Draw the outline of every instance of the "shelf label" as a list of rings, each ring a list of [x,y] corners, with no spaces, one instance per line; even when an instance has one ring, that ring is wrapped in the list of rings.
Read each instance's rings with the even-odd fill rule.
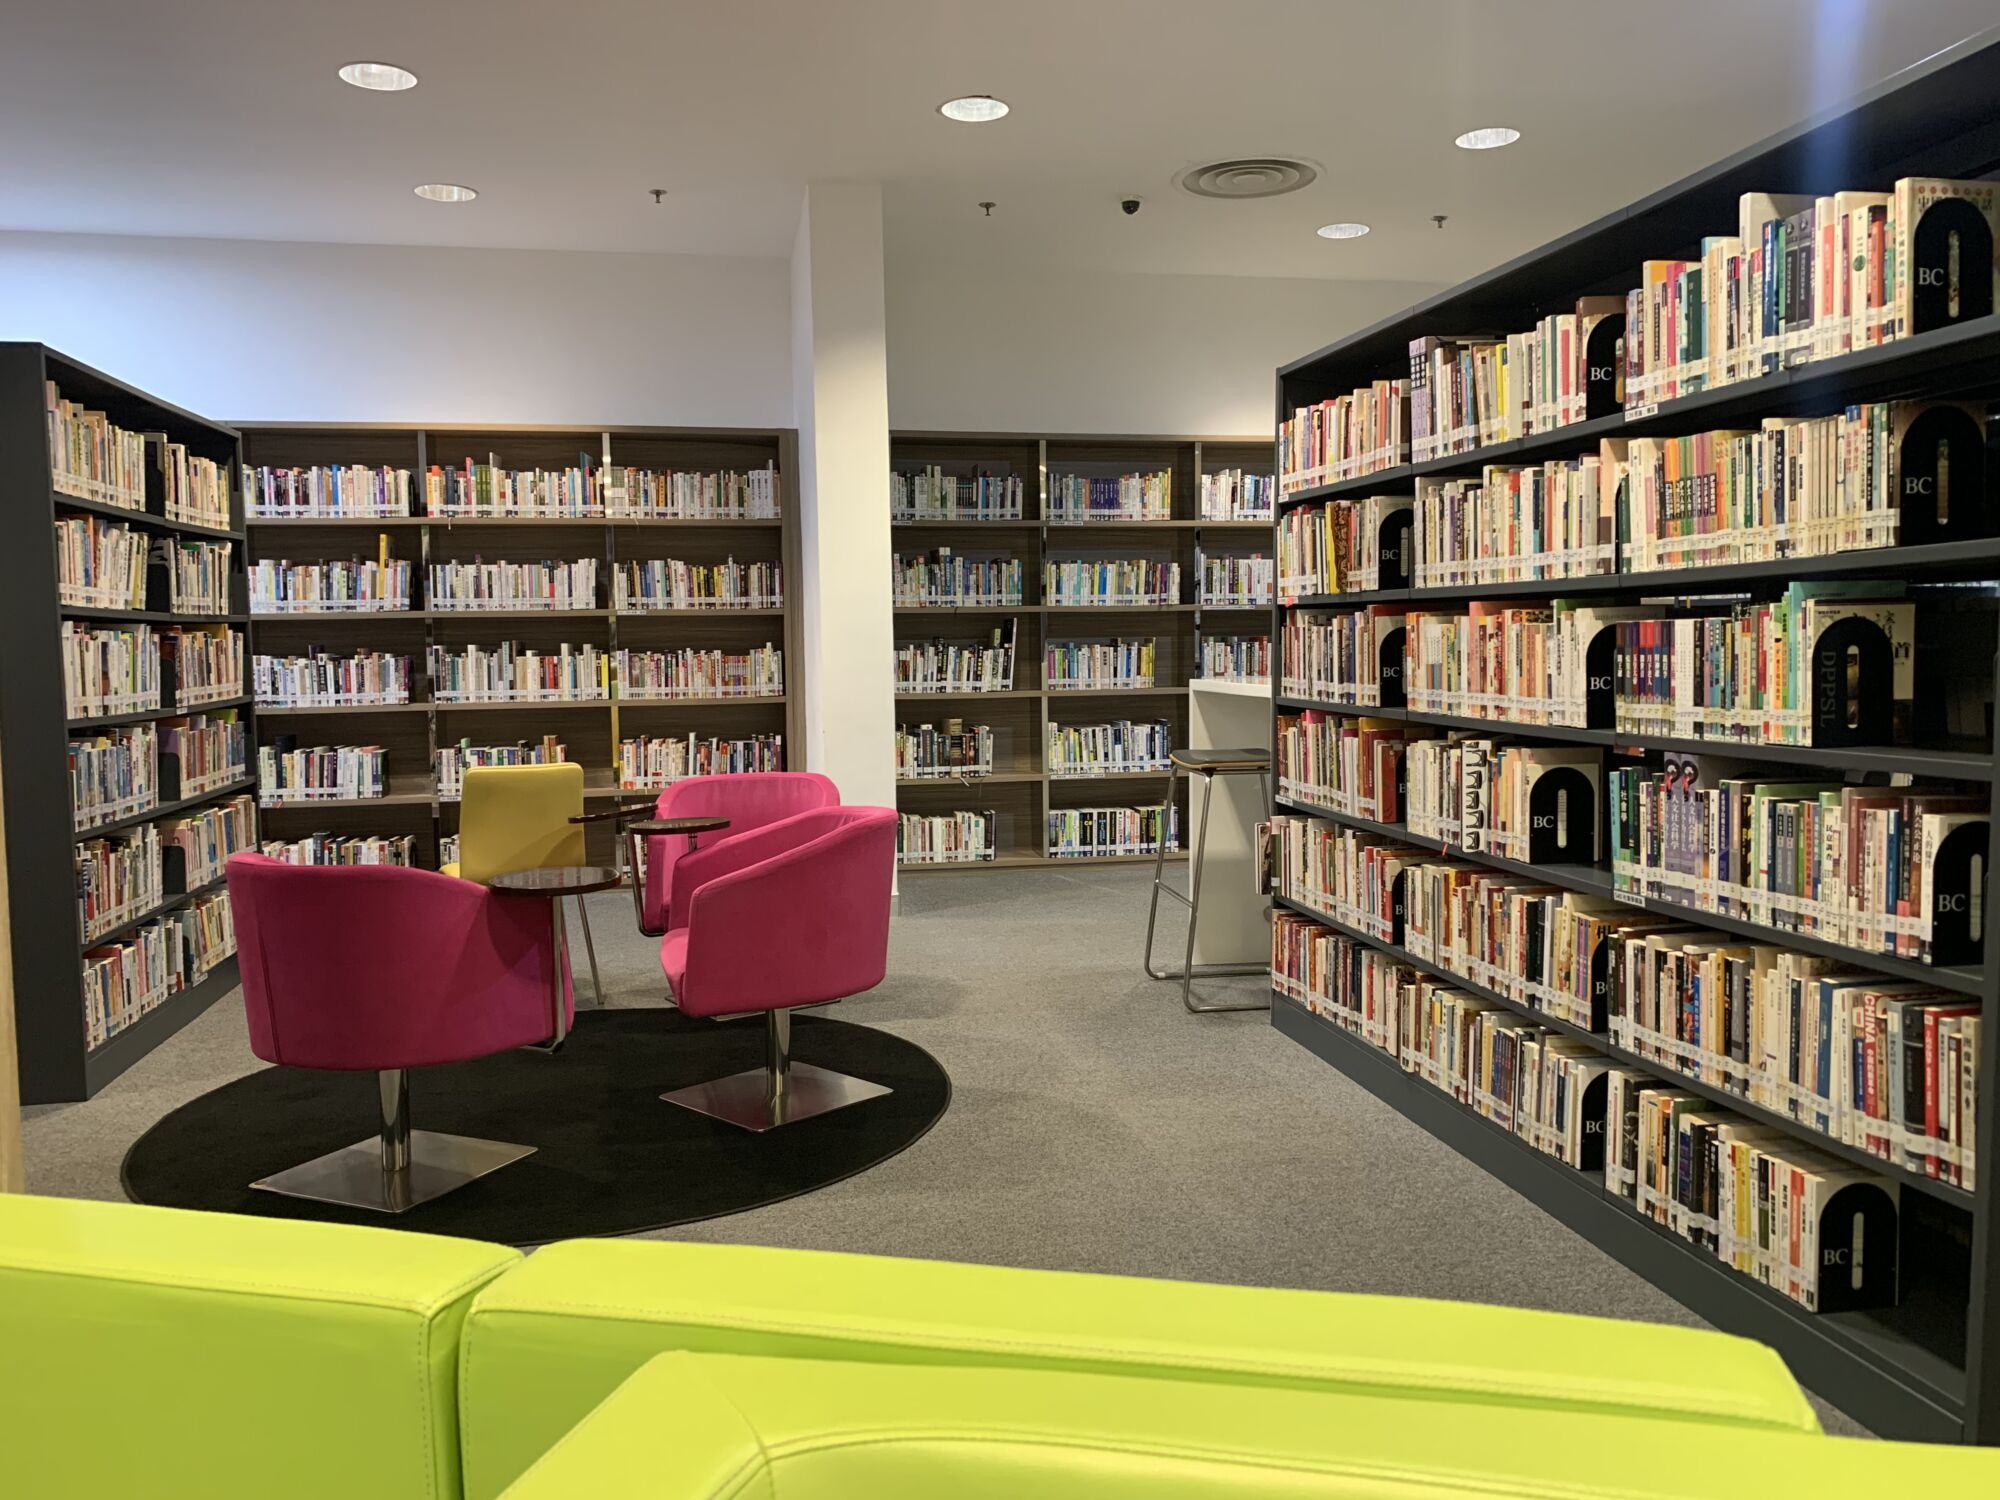
[[[1646,897],[1641,892],[1623,889],[1614,889],[1611,893],[1614,899],[1624,904],[1636,906],[1644,906]]]
[[[1624,410],[1624,422],[1630,422],[1649,419],[1659,414],[1659,402],[1648,402],[1637,405],[1628,405]]]

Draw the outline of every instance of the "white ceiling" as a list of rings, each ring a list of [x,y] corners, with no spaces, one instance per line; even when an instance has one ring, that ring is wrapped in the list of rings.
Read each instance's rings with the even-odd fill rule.
[[[788,254],[804,181],[871,178],[884,183],[890,257],[1181,273],[1453,281],[1657,187],[2000,19],[1995,0],[1010,0],[240,0],[0,0],[0,228],[379,243],[768,255]],[[1212,158],[1300,154],[1326,169],[1305,192],[1256,204],[1197,201],[1173,186],[1181,170]],[[362,59],[402,63],[423,80],[407,94],[368,94],[337,81],[337,65]],[[969,91],[999,94],[1015,112],[992,126],[955,125],[934,113],[939,100]],[[1525,139],[1500,153],[1458,151],[1453,136],[1486,124],[1513,124]],[[431,180],[470,183],[483,195],[469,207],[425,204],[410,189]],[[1329,244],[1311,231],[1331,219],[1372,223],[1367,239]],[[1126,193],[1146,200],[1129,220],[1116,207]]]

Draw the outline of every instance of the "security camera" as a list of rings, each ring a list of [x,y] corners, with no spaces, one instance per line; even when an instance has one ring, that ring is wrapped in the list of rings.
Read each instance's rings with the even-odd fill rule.
[[[1129,216],[1137,214],[1141,206],[1141,200],[1137,197],[1127,197],[1121,201],[1120,207],[1125,215]]]

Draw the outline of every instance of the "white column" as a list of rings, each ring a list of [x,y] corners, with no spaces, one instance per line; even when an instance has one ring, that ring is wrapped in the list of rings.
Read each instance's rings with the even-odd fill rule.
[[[792,260],[792,325],[795,416],[799,432],[802,578],[795,584],[802,602],[805,680],[806,765],[835,779],[845,803],[894,807],[893,627],[890,600],[889,459],[881,192],[877,183],[813,184],[806,189]]]

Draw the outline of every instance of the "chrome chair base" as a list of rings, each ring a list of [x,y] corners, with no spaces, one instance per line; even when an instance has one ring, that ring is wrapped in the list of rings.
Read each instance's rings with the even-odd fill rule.
[[[408,1133],[408,1163],[399,1170],[385,1170],[382,1137],[372,1137],[252,1183],[251,1188],[289,1196],[394,1214],[433,1200],[535,1152],[534,1147],[414,1129]]]
[[[756,1068],[660,1095],[665,1101],[754,1132],[764,1132],[894,1092],[891,1088],[808,1064],[792,1063],[776,1081],[768,1069]]]

